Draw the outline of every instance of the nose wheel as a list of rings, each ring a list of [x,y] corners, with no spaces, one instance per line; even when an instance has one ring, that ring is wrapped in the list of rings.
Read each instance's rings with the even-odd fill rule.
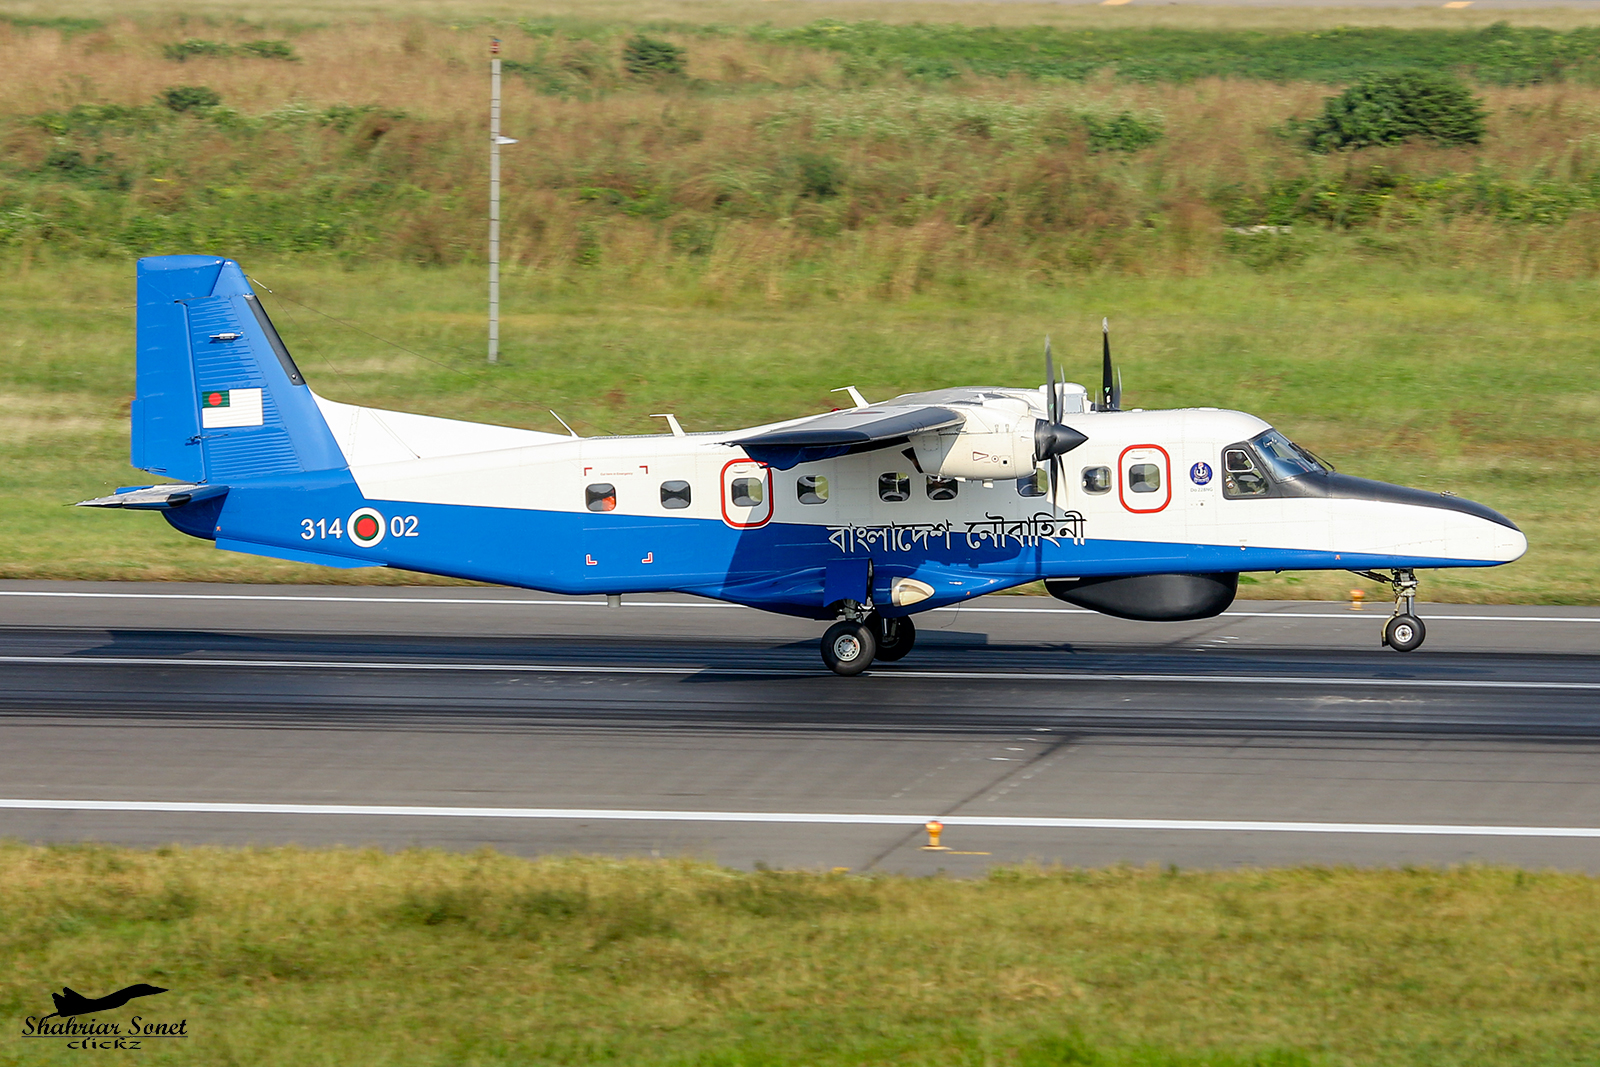
[[[1425,640],[1426,628],[1422,620],[1415,615],[1415,600],[1418,584],[1413,570],[1404,568],[1393,570],[1389,576],[1369,571],[1355,572],[1370,579],[1389,583],[1394,591],[1395,601],[1394,613],[1384,624],[1381,643],[1399,652],[1410,652],[1421,646]]]
[[[1421,619],[1411,614],[1402,612],[1392,616],[1384,625],[1382,643],[1397,651],[1404,652],[1412,651],[1421,645],[1425,639],[1426,629]]]

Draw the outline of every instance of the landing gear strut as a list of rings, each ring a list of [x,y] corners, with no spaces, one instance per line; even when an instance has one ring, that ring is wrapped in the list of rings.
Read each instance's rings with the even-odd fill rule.
[[[867,621],[872,626],[877,643],[876,658],[886,662],[898,661],[911,651],[916,639],[916,629],[910,617],[885,618],[875,612]]]
[[[1397,651],[1410,652],[1421,646],[1426,638],[1426,626],[1415,614],[1415,600],[1418,584],[1414,571],[1408,568],[1396,568],[1388,576],[1369,571],[1355,572],[1370,579],[1389,583],[1394,591],[1395,601],[1394,613],[1384,624],[1381,643]]]

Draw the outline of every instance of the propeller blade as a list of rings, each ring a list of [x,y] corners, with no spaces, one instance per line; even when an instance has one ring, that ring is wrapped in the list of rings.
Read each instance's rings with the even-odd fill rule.
[[[1050,458],[1050,501],[1052,509],[1057,508],[1057,493],[1062,469],[1059,455],[1052,454]]]
[[[1059,421],[1058,400],[1057,391],[1055,387],[1055,375],[1050,338],[1047,334],[1045,353],[1046,372],[1045,381],[1047,392],[1046,408],[1048,421],[1053,424]]]
[[[1101,400],[1101,410],[1115,411],[1120,409],[1120,388],[1115,378],[1109,340],[1109,330],[1108,319],[1103,319],[1102,325],[1103,333],[1103,366]]]
[[[1122,377],[1120,368],[1118,368],[1115,389],[1113,395],[1113,406],[1115,410],[1121,410],[1122,388]]]

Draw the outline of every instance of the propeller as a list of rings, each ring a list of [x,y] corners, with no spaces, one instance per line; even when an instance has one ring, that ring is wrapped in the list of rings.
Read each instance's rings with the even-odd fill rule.
[[[1035,463],[1046,459],[1049,464],[1050,496],[1051,507],[1055,506],[1061,471],[1060,456],[1085,442],[1086,436],[1060,422],[1060,392],[1057,387],[1050,340],[1047,335],[1045,352],[1046,374],[1046,421],[1036,421],[1034,433],[1035,445],[1034,455]]]
[[[1100,411],[1119,411],[1121,403],[1121,375],[1114,371],[1109,340],[1109,330],[1108,319],[1103,318],[1102,324],[1103,334],[1103,369]]]

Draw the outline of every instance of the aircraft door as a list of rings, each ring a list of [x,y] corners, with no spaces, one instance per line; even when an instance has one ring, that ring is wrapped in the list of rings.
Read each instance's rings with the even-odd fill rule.
[[[1127,511],[1139,514],[1151,514],[1163,511],[1171,500],[1171,462],[1167,451],[1160,446],[1148,444],[1131,446],[1122,452],[1118,466],[1119,492],[1122,505]]]
[[[721,476],[721,512],[724,522],[735,529],[752,529],[766,525],[773,515],[773,476],[770,468],[748,459],[730,461],[723,466]]]
[[[655,488],[645,475],[645,466],[618,460],[584,460],[582,467],[582,549],[583,573],[586,580],[604,583],[640,571],[642,559],[651,552],[652,544],[638,517],[644,495]]]

